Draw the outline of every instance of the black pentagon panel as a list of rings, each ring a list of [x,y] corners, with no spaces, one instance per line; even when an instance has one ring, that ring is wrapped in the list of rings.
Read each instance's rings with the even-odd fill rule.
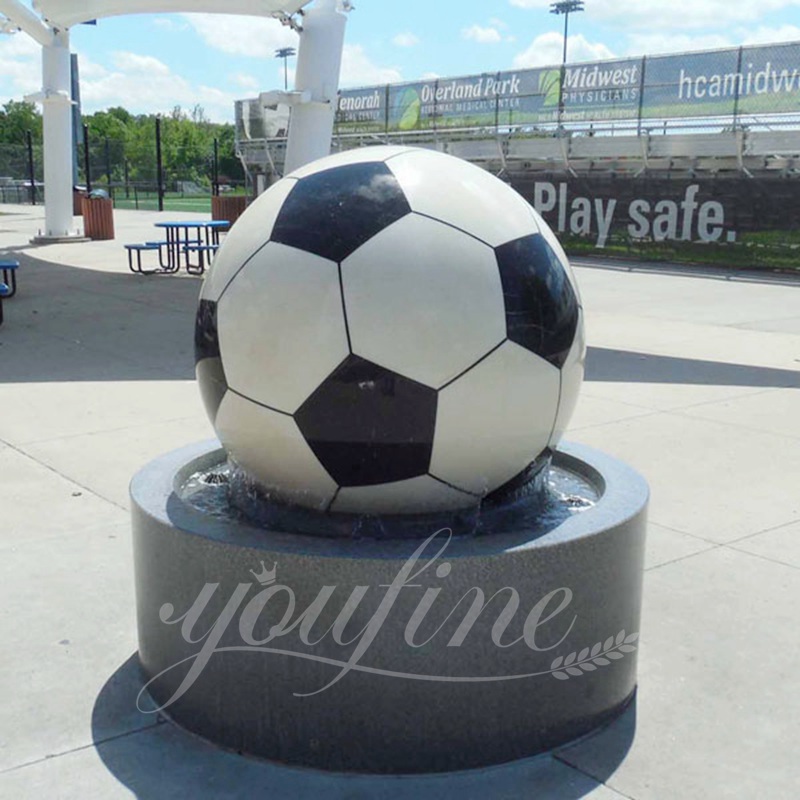
[[[201,299],[198,308],[195,329],[195,343],[196,375],[202,398],[209,418],[214,421],[228,386],[221,358],[217,320],[217,303]]]
[[[563,367],[573,343],[579,320],[579,304],[564,265],[541,234],[533,234],[496,248],[505,300],[508,338],[538,355],[559,368]]]
[[[383,162],[372,162],[340,166],[301,178],[282,205],[270,240],[307,251],[336,262],[341,262],[367,241],[382,230],[411,212],[410,206],[397,179]]]
[[[219,358],[221,354],[219,342],[217,314],[218,310],[218,303],[206,300],[200,300],[198,307],[195,326],[195,362],[208,358]]]
[[[298,426],[319,460],[335,481],[342,487],[362,487],[402,481],[425,475],[429,468],[433,445],[438,397],[436,391],[352,355],[320,386],[295,415]]]
[[[197,381],[205,408],[210,420],[214,422],[223,399],[228,390],[228,386],[221,358],[207,358],[198,362],[196,368]]]
[[[486,507],[501,507],[532,496],[539,496],[542,500],[547,488],[546,484],[548,472],[552,461],[552,452],[548,447],[525,469],[503,485],[499,487],[485,497],[481,503]]]

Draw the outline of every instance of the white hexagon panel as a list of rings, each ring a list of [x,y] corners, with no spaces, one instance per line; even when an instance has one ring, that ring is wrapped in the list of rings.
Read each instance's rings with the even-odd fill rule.
[[[513,342],[506,342],[468,373],[440,392],[435,436],[430,471],[432,475],[460,489],[482,496],[493,492],[523,472],[544,455],[550,442],[559,402],[560,374],[556,367]]]
[[[200,299],[213,302],[217,302],[229,284],[250,258],[270,240],[276,216],[294,186],[293,182],[286,180],[273,185],[246,209],[234,226],[236,233],[225,237],[205,278]]]
[[[434,388],[440,388],[465,371],[506,338],[506,323],[503,290],[494,251],[483,243],[448,225],[411,213],[374,236],[342,263],[343,291],[352,347],[355,354]]]
[[[218,304],[218,323],[220,350],[229,388],[259,404],[292,414],[317,387],[349,354],[346,326],[343,312],[338,268],[335,263],[281,244],[269,243],[252,257],[223,295]]]
[[[320,464],[291,416],[282,414],[260,406],[229,391],[221,402],[216,418],[216,430],[222,444],[233,459],[247,474],[258,476],[260,485],[274,496],[284,501],[323,511],[327,510],[337,491],[337,484]],[[241,436],[241,430],[248,430],[248,436]]]
[[[531,207],[519,193],[483,169],[458,158],[432,151],[412,150],[392,157],[387,163],[403,188],[412,210],[457,227],[493,247],[527,235],[538,229],[531,226],[530,213]]]

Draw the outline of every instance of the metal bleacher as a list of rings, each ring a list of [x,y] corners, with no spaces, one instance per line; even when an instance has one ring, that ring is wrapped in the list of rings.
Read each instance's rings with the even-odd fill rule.
[[[602,129],[594,126],[564,130],[509,129],[505,130],[465,129],[382,135],[342,135],[334,138],[333,152],[376,144],[402,144],[435,149],[475,163],[496,174],[560,172],[576,175],[610,174],[619,176],[649,174],[656,176],[740,173],[746,175],[795,175],[800,168],[800,128],[753,129],[742,126],[683,130],[675,125],[638,130],[635,126]],[[282,137],[237,142],[237,153],[250,173],[265,174],[268,184],[282,173],[287,140]]]
[[[615,134],[577,130],[547,135],[531,135],[517,130],[488,135],[482,131],[453,131],[413,135],[336,137],[333,149],[337,151],[381,143],[410,145],[439,150],[480,165],[494,173],[564,172],[573,174],[662,175],[739,172],[745,174],[794,174],[800,167],[800,130],[754,131],[742,129],[717,132],[671,133],[644,131],[639,135],[628,133]],[[266,174],[269,181],[282,174],[286,138],[253,140],[237,143],[237,153],[250,172]]]

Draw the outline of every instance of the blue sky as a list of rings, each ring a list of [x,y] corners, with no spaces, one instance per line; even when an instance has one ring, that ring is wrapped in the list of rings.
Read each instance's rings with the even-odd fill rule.
[[[84,109],[89,112],[119,104],[137,113],[169,111],[175,104],[188,108],[199,103],[215,121],[231,121],[233,100],[282,86],[282,67],[272,56],[275,48],[296,43],[296,35],[273,20],[215,15],[132,15],[101,20],[97,26],[74,27],[71,42],[81,61]],[[454,3],[407,0],[402,5],[378,0],[354,0],[357,9],[350,14],[342,84],[349,86],[536,66],[560,62],[562,19],[548,13],[549,0],[498,0],[492,4],[470,0]],[[583,60],[784,41],[800,41],[800,0],[692,0],[691,4],[674,1],[586,0],[586,12],[571,16],[570,60]],[[0,104],[38,90],[42,84],[39,49],[25,35],[0,36]]]

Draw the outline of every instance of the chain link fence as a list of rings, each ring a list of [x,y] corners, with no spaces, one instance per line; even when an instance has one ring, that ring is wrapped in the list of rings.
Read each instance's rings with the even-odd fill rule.
[[[113,200],[116,208],[210,212],[212,195],[226,193],[252,193],[248,178],[232,147],[228,153],[216,141],[206,147],[172,142],[164,136],[158,143],[155,130],[145,140],[130,142],[120,138],[96,136],[84,127],[75,151],[74,184],[78,191],[105,190]],[[32,204],[44,202],[43,146],[21,143],[0,145],[0,203]]]

